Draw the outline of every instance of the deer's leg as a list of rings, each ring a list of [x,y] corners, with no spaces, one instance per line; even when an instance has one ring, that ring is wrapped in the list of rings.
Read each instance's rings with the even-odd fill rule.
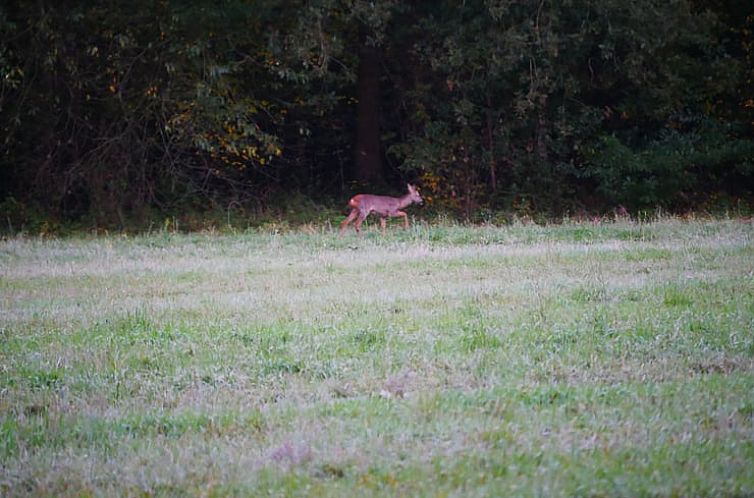
[[[402,216],[404,220],[404,228],[407,229],[409,228],[409,222],[408,217],[406,212],[401,211],[397,211],[395,214],[395,216]]]
[[[386,217],[382,216],[380,218],[380,223],[383,236],[386,232]]]
[[[357,209],[352,209],[348,217],[341,223],[340,228],[340,233],[342,234],[345,230],[346,229],[348,224],[354,220],[357,217],[358,211]]]
[[[369,213],[359,212],[358,216],[355,223],[354,227],[357,233],[361,234],[361,225]]]

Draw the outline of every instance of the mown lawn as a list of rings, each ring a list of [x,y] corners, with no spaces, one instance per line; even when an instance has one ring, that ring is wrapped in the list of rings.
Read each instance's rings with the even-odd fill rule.
[[[51,239],[15,238],[0,240],[0,496],[745,496],[754,492],[754,224],[741,221],[667,221],[496,227],[431,226],[339,238],[329,230],[282,233],[259,231],[223,235],[158,233],[146,236]]]

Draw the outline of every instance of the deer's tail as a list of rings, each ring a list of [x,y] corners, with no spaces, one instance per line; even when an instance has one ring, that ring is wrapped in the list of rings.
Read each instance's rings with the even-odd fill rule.
[[[362,210],[362,197],[364,197],[360,194],[351,198],[348,203],[348,209],[351,210]]]

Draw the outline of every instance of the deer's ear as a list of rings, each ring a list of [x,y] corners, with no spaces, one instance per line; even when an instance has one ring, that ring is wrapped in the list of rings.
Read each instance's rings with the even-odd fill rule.
[[[415,187],[412,185],[411,184],[407,184],[407,187],[410,192],[415,192]]]

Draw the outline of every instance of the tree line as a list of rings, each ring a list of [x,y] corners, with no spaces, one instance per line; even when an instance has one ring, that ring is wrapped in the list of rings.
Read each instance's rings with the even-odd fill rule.
[[[498,211],[552,214],[664,208],[673,211],[751,206],[754,190],[754,7],[749,0],[478,0],[450,1],[347,0],[93,1],[9,0],[0,5],[0,207],[9,226],[18,226],[34,217],[117,226],[158,213],[200,212],[232,206],[253,214],[288,201],[293,194],[318,202],[342,200],[359,188],[381,193],[402,190],[406,180],[417,183],[431,208],[469,218]]]

